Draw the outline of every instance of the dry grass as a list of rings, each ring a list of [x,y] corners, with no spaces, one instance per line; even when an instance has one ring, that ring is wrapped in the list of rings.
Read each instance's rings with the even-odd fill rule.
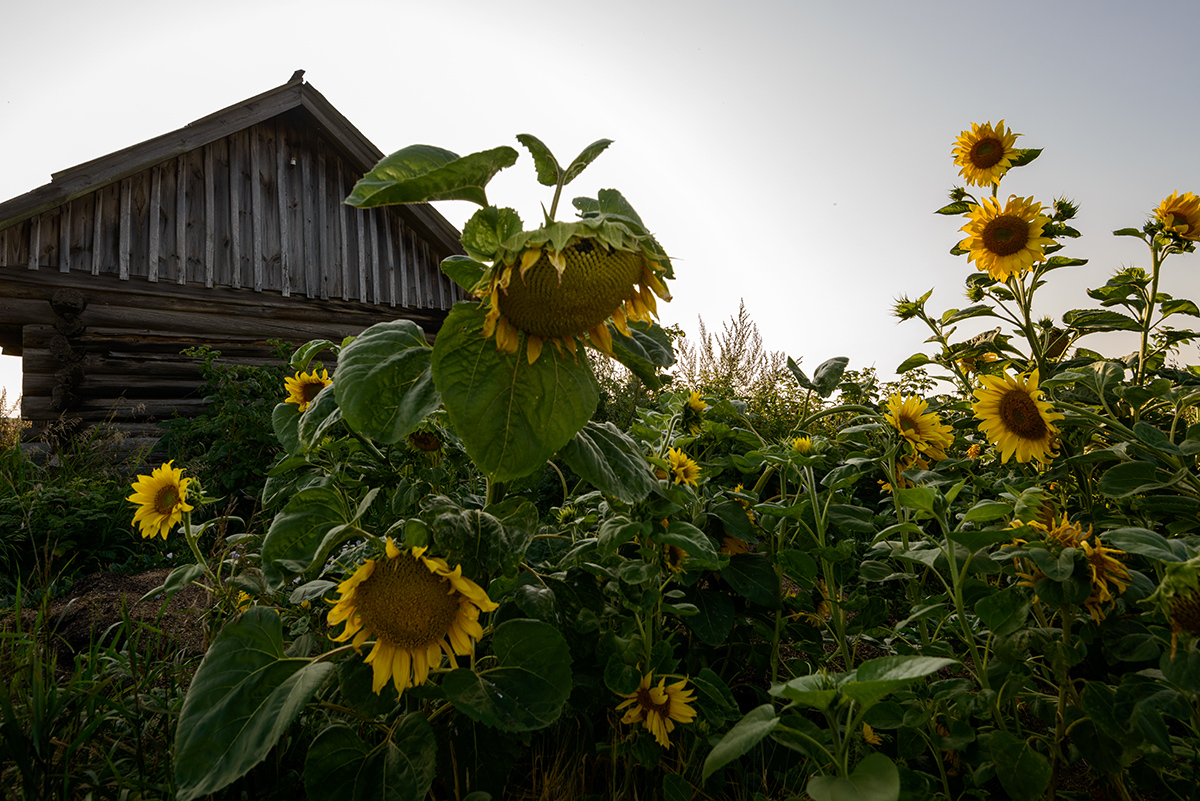
[[[31,423],[20,419],[18,412],[20,405],[20,396],[9,405],[6,389],[0,388],[0,449],[12,447],[20,443],[21,431],[26,428],[30,427]]]

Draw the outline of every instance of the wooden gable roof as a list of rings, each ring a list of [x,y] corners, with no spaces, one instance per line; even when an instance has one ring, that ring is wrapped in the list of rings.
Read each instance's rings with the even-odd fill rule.
[[[461,251],[456,230],[429,205],[359,210],[341,203],[359,177],[384,155],[298,73],[288,83],[196,121],[180,129],[52,175],[51,183],[0,204],[0,267],[145,281],[171,293],[171,285],[210,290],[241,290],[442,313],[466,295],[437,269],[442,258]]]

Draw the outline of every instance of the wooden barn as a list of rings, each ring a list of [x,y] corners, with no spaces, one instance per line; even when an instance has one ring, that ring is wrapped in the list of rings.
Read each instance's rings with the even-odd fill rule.
[[[0,204],[0,349],[23,358],[22,416],[36,430],[65,416],[87,424],[111,420],[134,443],[158,436],[156,421],[195,414],[202,406],[198,366],[179,351],[204,343],[219,349],[228,363],[265,363],[272,358],[271,339],[297,344],[318,338],[339,341],[383,319],[414,319],[432,337],[452,304],[466,296],[438,270],[441,259],[461,252],[458,231],[429,205],[359,210],[342,204],[357,179],[384,155],[298,73],[288,83],[161,136],[53,175],[51,183]]]

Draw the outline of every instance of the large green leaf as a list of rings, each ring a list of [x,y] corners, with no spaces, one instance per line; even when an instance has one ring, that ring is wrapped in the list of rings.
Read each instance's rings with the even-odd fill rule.
[[[668,367],[675,363],[675,357],[668,335],[661,327],[650,323],[629,320],[627,325],[632,336],[627,337],[612,325],[608,325],[613,345],[613,352],[617,360],[639,378],[650,389],[657,389],[664,385],[658,369]]]
[[[328,554],[331,548],[349,536],[350,531],[347,525],[352,517],[340,494],[331,488],[323,486],[314,486],[295,494],[273,520],[263,543],[262,556],[264,576],[273,587],[280,587],[293,576],[307,571],[313,563]]]
[[[1017,587],[1008,587],[978,600],[974,608],[976,613],[987,628],[996,636],[1005,636],[1013,633],[1022,627],[1032,607],[1032,603],[1029,595]]]
[[[429,412],[437,407],[441,399],[432,381],[430,370],[431,351],[421,327],[409,320],[393,320],[371,326],[342,351],[334,383],[338,404],[347,423],[362,434],[384,444],[394,444],[410,434]]]
[[[589,420],[599,401],[599,388],[585,352],[560,354],[554,346],[546,346],[534,364],[528,364],[523,347],[514,355],[497,352],[495,340],[481,336],[485,312],[472,303],[455,304],[443,325],[433,350],[432,373],[450,418],[467,451],[478,467],[495,480],[507,480],[523,476],[542,466],[549,457],[566,445]]]
[[[706,590],[698,590],[688,594],[687,598],[698,610],[698,614],[685,617],[685,623],[703,643],[715,647],[721,645],[732,631],[736,618],[733,602],[728,593]]]
[[[528,731],[543,728],[557,719],[572,688],[571,659],[566,641],[554,627],[540,621],[517,619],[504,622],[497,627],[492,639],[492,650],[500,666],[477,672],[463,668],[452,671],[443,678],[442,686],[447,698],[457,709],[473,719],[492,727],[508,731]]]
[[[1087,332],[1116,331],[1137,331],[1141,329],[1141,323],[1128,316],[1114,311],[1090,309],[1076,309],[1064,313],[1063,320],[1070,327]]]
[[[1100,536],[1105,544],[1132,553],[1140,554],[1156,560],[1170,562],[1182,562],[1188,560],[1188,553],[1183,542],[1176,540],[1169,540],[1156,532],[1142,528],[1128,527],[1105,532]]]
[[[732,556],[728,565],[721,570],[722,577],[741,595],[752,602],[771,608],[778,608],[780,604],[778,589],[778,579],[768,557],[762,554],[745,553]]]
[[[901,789],[899,771],[890,758],[880,753],[872,753],[862,760],[849,777],[815,776],[809,780],[806,790],[814,801],[898,801]]]
[[[655,528],[650,535],[655,543],[675,546],[683,550],[688,556],[685,566],[689,568],[714,569],[719,568],[719,561],[711,540],[704,532],[689,523],[679,520],[671,520],[665,530]]]
[[[461,238],[462,245],[470,257],[483,261],[491,261],[495,259],[503,243],[510,238],[522,232],[523,226],[521,219],[516,211],[510,208],[499,208],[488,206],[476,212],[464,226]]]
[[[784,684],[773,685],[769,691],[772,696],[782,696],[798,704],[815,708],[819,710],[826,710],[837,699],[841,683],[853,674],[828,675],[819,673],[795,678]]]
[[[291,456],[295,456],[303,452],[299,434],[299,419],[301,414],[297,403],[281,402],[275,406],[272,415],[272,421],[274,433],[284,450]]]
[[[640,446],[611,423],[588,422],[585,428],[579,431],[571,441],[559,451],[559,455],[575,473],[605,494],[614,496],[628,503],[640,502],[657,487],[657,480]]]
[[[175,774],[178,801],[186,801],[215,792],[241,777],[268,754],[283,733],[333,669],[332,663],[285,657],[281,623],[275,610],[255,605],[223,629],[208,651],[189,688],[180,713],[175,742]]]
[[[519,153],[514,149],[506,146],[461,157],[450,151],[427,145],[413,145],[387,156],[357,182],[346,201],[351,206],[364,207],[443,200],[468,200],[483,206],[487,205],[485,186],[497,172],[515,163]]]
[[[321,440],[329,428],[342,420],[342,414],[337,402],[333,386],[325,386],[299,417],[298,432],[300,447],[306,452],[311,451]]]
[[[1032,801],[1041,797],[1050,783],[1052,772],[1048,761],[1029,746],[1026,741],[1008,732],[997,731],[992,734],[990,746],[991,757],[996,766],[996,774],[1004,788],[1014,801]]]
[[[436,736],[426,717],[420,713],[410,713],[400,723],[385,742],[373,747],[364,742],[352,727],[339,725],[328,728],[321,732],[309,747],[304,768],[304,782],[309,798],[334,798],[349,801],[420,801],[428,793],[436,773]]]
[[[842,686],[842,692],[866,709],[891,693],[949,666],[959,664],[956,660],[937,657],[903,656],[886,656],[864,662],[855,670],[853,678],[848,678]]]
[[[611,144],[613,140],[600,139],[584,148],[563,173],[562,182],[564,186],[570,183],[575,178]]]
[[[444,512],[436,516],[430,526],[439,550],[451,564],[461,565],[463,574],[474,580],[498,574],[514,575],[530,539],[529,533],[516,526],[511,532],[494,515],[478,510],[458,510]],[[513,499],[519,504],[523,499]]]
[[[768,703],[755,708],[734,725],[718,742],[706,758],[702,770],[702,781],[706,781],[713,773],[746,753],[768,735],[779,723],[772,704]]]
[[[1133,461],[1119,464],[1109,469],[1101,478],[1097,486],[1101,493],[1110,497],[1127,497],[1170,486],[1177,483],[1188,475],[1190,469],[1186,467],[1173,474],[1168,474],[1150,462]]]
[[[848,357],[835,357],[827,360],[818,366],[811,382],[797,363],[789,357],[787,362],[787,366],[802,388],[815,392],[822,397],[829,397],[837,387],[844,373],[849,361]]]
[[[555,157],[547,146],[538,138],[530,134],[517,134],[516,139],[529,150],[533,158],[538,182],[545,186],[556,186],[563,172]]]

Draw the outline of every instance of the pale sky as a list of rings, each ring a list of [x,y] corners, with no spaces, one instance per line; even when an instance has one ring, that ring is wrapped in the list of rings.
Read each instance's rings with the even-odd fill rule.
[[[1004,121],[1022,135],[1017,146],[1046,148],[1039,161],[1008,176],[1000,191],[1048,202],[1065,194],[1082,206],[1075,226],[1085,234],[1061,254],[1090,259],[1088,266],[1057,272],[1039,298],[1045,315],[1092,305],[1082,290],[1101,285],[1119,267],[1149,264],[1141,242],[1110,236],[1115,228],[1138,227],[1170,192],[1200,191],[1195,139],[1200,126],[1200,72],[1195,57],[1200,5],[1192,2],[898,2],[627,2],[444,0],[437,2],[211,2],[204,4],[60,1],[51,15],[39,4],[3,0],[6,43],[0,54],[0,202],[47,183],[51,173],[143,141],[285,82],[295,69],[385,153],[419,142],[466,153],[509,144],[523,153],[488,189],[491,203],[516,207],[531,228],[552,196],[534,180],[532,161],[513,136],[530,132],[545,141],[564,164],[596,138],[616,143],[565,191],[568,198],[613,186],[624,193],[675,260],[674,302],[659,306],[663,321],[696,336],[698,315],[713,332],[744,302],[770,350],[782,350],[810,369],[830,356],[848,355],[853,369],[874,366],[887,378],[909,354],[927,348],[919,323],[900,324],[888,314],[896,297],[936,288],[929,308],[964,307],[965,258],[949,256],[963,220],[933,215],[958,177],[949,151],[970,122]],[[1161,288],[1179,297],[1200,298],[1200,256],[1169,260]],[[1097,334],[1080,343],[1118,357],[1133,347]],[[457,226],[477,207],[456,201],[437,206]]]

